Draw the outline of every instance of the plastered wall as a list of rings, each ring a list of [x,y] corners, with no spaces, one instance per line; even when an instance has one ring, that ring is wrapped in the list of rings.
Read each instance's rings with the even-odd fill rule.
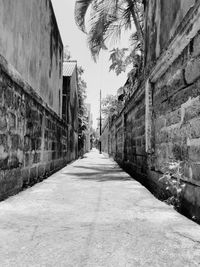
[[[62,77],[62,51],[63,47],[62,42],[50,0],[0,0],[0,53],[16,70],[22,77],[47,104],[60,116],[61,114],[61,109]]]

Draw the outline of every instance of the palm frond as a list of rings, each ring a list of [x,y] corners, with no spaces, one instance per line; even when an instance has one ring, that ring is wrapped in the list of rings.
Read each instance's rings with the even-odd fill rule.
[[[113,6],[110,1],[110,5],[105,5],[105,0],[103,4],[96,7],[95,8],[95,12],[90,21],[91,26],[88,35],[88,42],[94,61],[97,58],[101,49],[107,49],[105,42],[110,36],[109,32],[113,25],[117,20],[117,15],[115,11],[113,11]]]
[[[142,0],[76,0],[75,9],[75,19],[78,26],[81,30],[85,32],[85,18],[89,5],[91,8],[90,20],[89,23],[88,40],[89,48],[95,61],[101,49],[106,49],[105,41],[107,45],[109,40],[113,42],[119,40],[123,29],[126,30],[131,28],[133,23],[135,24],[136,28],[136,33],[134,37],[135,41],[134,47],[140,45],[142,48],[143,42],[143,13],[142,9],[143,7]],[[141,42],[138,45],[138,39]]]
[[[76,0],[75,7],[74,15],[75,17],[75,21],[78,27],[84,32],[85,32],[85,16],[88,9],[91,3],[95,1],[92,0]]]

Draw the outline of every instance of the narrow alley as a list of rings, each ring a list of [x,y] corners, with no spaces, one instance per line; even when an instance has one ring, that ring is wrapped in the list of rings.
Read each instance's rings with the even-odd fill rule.
[[[99,154],[97,150],[93,150],[83,158],[72,163],[42,182],[0,203],[0,266],[63,266],[70,267],[89,266],[93,267],[142,266],[200,266],[200,233],[198,225],[179,214],[171,207],[159,201],[145,188],[120,169],[114,161],[103,155]]]

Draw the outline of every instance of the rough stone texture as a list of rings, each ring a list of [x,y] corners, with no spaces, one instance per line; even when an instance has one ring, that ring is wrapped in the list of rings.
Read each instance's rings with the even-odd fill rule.
[[[197,145],[193,145],[189,146],[189,159],[195,162],[198,162],[200,158],[200,139],[198,139],[198,143]]]
[[[191,55],[186,55],[184,51],[179,59],[174,62],[175,67],[172,65],[165,75],[160,78],[155,85],[153,106],[154,107],[155,121],[155,158],[157,158],[156,169],[161,170],[163,165],[171,159],[198,162],[200,158],[198,141],[194,144],[195,139],[199,138],[199,126],[200,112],[199,114],[200,107],[200,103],[198,94],[196,90],[197,89],[200,81],[195,82],[198,77],[196,68],[188,68],[188,65],[193,61],[189,58],[194,54],[194,50],[192,48]],[[165,93],[166,89],[166,76],[173,84],[173,79],[177,80],[175,75],[174,77],[173,71],[176,67],[180,67],[180,64],[177,65],[177,61],[183,64],[181,65],[186,67],[184,72],[186,83],[194,82],[194,85],[186,86],[181,90],[180,89],[179,84],[174,84],[173,92],[165,97],[168,97],[164,101],[160,96],[164,90]],[[193,77],[189,81],[189,76]],[[193,44],[193,40],[190,45],[191,47]],[[189,63],[185,64],[188,60]],[[195,173],[194,177],[196,177]]]
[[[111,137],[109,135],[109,120],[108,118],[102,128],[102,133],[101,137],[100,141],[101,139],[102,151],[103,151],[108,154],[110,154],[110,149],[111,151],[110,144],[110,139]]]
[[[123,138],[123,116],[122,116],[116,120],[115,123],[115,137],[113,136],[110,138],[115,138],[116,140],[116,147],[115,156],[116,160],[120,161],[120,160],[122,161],[124,157],[124,150],[123,143],[124,145]]]
[[[63,85],[62,68],[63,46],[52,5],[50,0],[31,0],[29,1],[24,0],[20,1],[0,1],[0,200],[17,192],[23,188],[42,180],[63,166],[68,162],[77,158],[77,144],[78,140],[77,127],[77,111],[68,123],[61,119],[62,103],[62,83]],[[77,96],[72,89],[73,99],[73,108],[77,109]]]
[[[163,172],[166,165],[172,160],[178,160],[183,161],[183,179],[190,182],[185,188],[183,200],[183,211],[191,216],[196,216],[200,219],[199,207],[197,203],[199,203],[199,180],[200,170],[199,166],[200,160],[200,123],[199,125],[200,115],[199,84],[200,83],[199,64],[199,54],[197,42],[199,39],[199,33],[185,49],[179,57],[174,62],[163,76],[158,79],[154,85],[153,98],[153,104],[154,116],[152,117],[154,128],[152,139],[154,142],[154,153],[151,157],[151,162],[153,162],[153,168],[158,172]],[[176,69],[181,69],[182,75],[174,75]],[[174,85],[170,90],[169,82]],[[148,177],[153,180],[153,173]],[[179,82],[176,82],[178,76]],[[180,84],[180,76],[182,81]],[[157,180],[158,186],[159,184],[159,180]]]
[[[193,50],[192,55],[194,57],[195,57],[200,55],[200,35],[198,35],[194,38],[193,43],[192,52]]]
[[[193,163],[192,166],[192,178],[197,181],[200,181],[200,163]]]
[[[194,118],[198,118],[200,115],[200,101],[199,97],[195,98],[194,98],[187,102],[187,105],[184,105],[184,122],[190,121],[190,120]]]
[[[193,139],[200,138],[200,118],[196,118],[198,119],[191,120],[189,123],[191,128],[189,129],[191,129],[190,133],[190,137]]]
[[[183,208],[188,215],[200,218],[200,179],[199,181],[200,170],[199,166],[200,160],[200,63],[199,42],[200,34],[200,24],[192,21],[198,22],[200,10],[197,2],[188,0],[180,1],[152,0],[147,3],[146,35],[145,68],[146,79],[151,85],[152,103],[148,111],[152,113],[150,125],[151,131],[150,137],[151,149],[150,153],[145,153],[145,141],[143,138],[143,132],[149,130],[144,128],[144,124],[145,120],[149,114],[145,114],[144,109],[145,105],[144,100],[145,96],[137,97],[143,86],[136,87],[135,96],[131,98],[118,118],[113,123],[108,133],[113,139],[111,147],[111,154],[115,157],[117,144],[116,127],[117,120],[124,118],[124,129],[122,130],[124,155],[123,162],[129,162],[132,168],[132,173],[149,173],[144,179],[145,183],[150,185],[155,194],[162,187],[159,178],[165,170],[170,161],[182,161],[183,171],[183,180],[187,185],[184,193],[183,204]],[[163,71],[158,75],[154,72],[160,65]],[[163,60],[166,58],[169,59],[169,64]],[[184,32],[187,25],[191,26]],[[162,66],[166,63],[167,67]],[[154,70],[151,66],[155,66]],[[180,44],[182,47],[180,51]]]
[[[189,61],[185,69],[185,74],[186,82],[189,84],[193,83],[194,81],[200,77],[200,60],[199,58],[195,59],[194,58],[190,61]]]
[[[128,160],[132,167],[133,168],[135,169],[137,173],[143,173],[143,175],[146,171],[145,167],[146,165],[145,140],[145,102],[143,98],[143,97],[139,99],[138,99],[135,106],[126,113],[125,120],[125,136],[126,140],[125,147],[125,156],[126,160]],[[134,103],[135,102],[130,103],[133,105]]]
[[[120,163],[128,163],[133,170],[141,175],[145,175],[146,171],[146,163],[145,140],[145,107],[144,92],[144,88],[139,88],[135,91],[136,95],[127,103],[127,108],[121,113],[119,117],[115,118],[116,119],[109,118],[109,125],[102,129],[102,148],[104,152],[109,153],[113,157]]]
[[[2,81],[0,85],[1,89],[1,97],[3,100],[0,104],[0,154],[0,200],[19,191],[24,187],[31,185],[45,178],[69,162],[77,157],[77,133],[73,130],[72,126],[68,125],[62,120],[51,110],[42,106],[34,95],[29,95],[19,86],[5,73],[1,69],[0,76]],[[69,152],[70,143],[74,144]],[[69,136],[69,130],[71,133]]]

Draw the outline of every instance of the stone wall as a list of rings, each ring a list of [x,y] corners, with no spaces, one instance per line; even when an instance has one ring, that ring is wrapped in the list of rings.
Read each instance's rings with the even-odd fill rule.
[[[0,1],[0,115],[0,200],[5,198],[18,192],[24,188],[44,179],[54,172],[65,166],[68,162],[77,158],[78,146],[77,121],[77,111],[73,116],[71,124],[61,119],[62,101],[61,102],[62,92],[62,43],[50,0],[12,1]],[[78,103],[77,96],[74,92],[71,105]],[[74,108],[78,109],[77,104]]]
[[[127,106],[125,110],[125,148],[124,146],[125,152],[125,161],[130,165],[131,169],[141,175],[144,175],[146,172],[146,163],[145,140],[145,106],[144,87],[142,86],[137,88],[137,91],[133,95],[131,100]]]
[[[200,167],[200,137],[199,133],[200,127],[199,121],[200,117],[200,101],[199,97],[200,71],[199,65],[200,55],[200,51],[199,44],[200,36],[199,32],[200,28],[200,1],[183,1],[181,8],[177,12],[176,17],[179,18],[179,23],[175,24],[177,27],[173,29],[174,35],[170,34],[168,45],[158,58],[153,69],[150,73],[148,82],[149,84],[149,93],[152,101],[147,109],[150,116],[145,120],[148,120],[149,131],[149,135],[147,147],[149,148],[148,160],[149,164],[148,173],[148,178],[159,192],[160,186],[159,178],[165,170],[166,165],[171,161],[181,161],[182,180],[186,186],[183,192],[182,210],[191,217],[195,216],[200,221]],[[169,16],[167,11],[162,15],[162,20],[167,22]],[[166,33],[163,31],[158,34],[160,41]],[[181,11],[183,16],[178,16]],[[155,20],[154,26],[157,25]],[[183,6],[186,9],[182,10]]]
[[[0,72],[0,178],[0,200],[19,191],[24,187],[31,185],[45,178],[66,164],[70,160],[68,153],[69,149],[68,138],[69,130],[67,124],[58,117],[55,112],[48,108],[41,99],[36,96],[33,90],[26,85],[22,86],[14,77],[10,77],[1,67]],[[78,144],[76,142],[73,146]]]
[[[147,167],[146,161],[147,159],[145,148],[145,107],[144,86],[139,86],[134,92],[130,100],[126,104],[124,108],[118,116],[116,117],[109,118],[102,130],[102,134],[101,138],[102,142],[102,150],[110,155],[116,159],[116,161],[123,165],[126,165],[133,172],[135,172],[139,175],[145,175],[147,171],[146,167]]]
[[[173,160],[178,161],[182,161],[183,175],[183,180],[186,181],[187,186],[185,192],[185,198],[196,210],[200,199],[200,113],[200,69],[199,65],[200,59],[200,51],[199,44],[200,36],[198,33],[190,42],[179,56],[165,73],[152,85],[153,87],[153,122],[152,137],[153,141],[152,145],[154,151],[153,155],[154,159],[151,167],[157,172],[162,172],[167,162]],[[193,216],[197,211],[197,209],[196,212],[192,211]]]
[[[49,0],[19,0],[21,1],[6,0],[8,1],[0,0],[0,53],[17,71],[21,76],[46,103],[61,117],[62,95],[62,53],[63,47],[62,42],[52,6],[51,1]]]
[[[163,198],[168,197],[169,193],[164,185],[159,179],[163,174],[170,161],[181,162],[182,181],[185,185],[182,195],[181,209],[184,213],[200,221],[200,44],[200,1],[191,1],[187,0],[181,1],[168,1],[152,0],[147,2],[146,17],[146,32],[144,82],[134,89],[130,100],[126,103],[123,111],[119,114],[117,119],[111,124],[107,137],[110,135],[112,139],[111,150],[110,154],[126,167],[128,164],[134,177],[139,177],[154,193]],[[122,130],[122,139],[118,138],[116,132],[117,124],[120,120],[124,122]],[[117,156],[116,147],[119,141],[122,148],[122,163]],[[122,146],[120,140],[124,140]]]
[[[107,119],[104,124],[102,128],[102,133],[103,133],[100,138],[100,139],[102,146],[102,151],[108,154],[110,153],[110,143],[109,128],[109,120]]]
[[[123,116],[119,116],[115,121],[115,127],[114,125],[115,131],[115,135],[114,135],[110,138],[115,138],[116,142],[116,146],[115,157],[117,161],[119,161],[123,160],[124,156],[123,143],[123,134],[124,136],[123,129],[124,125]]]

